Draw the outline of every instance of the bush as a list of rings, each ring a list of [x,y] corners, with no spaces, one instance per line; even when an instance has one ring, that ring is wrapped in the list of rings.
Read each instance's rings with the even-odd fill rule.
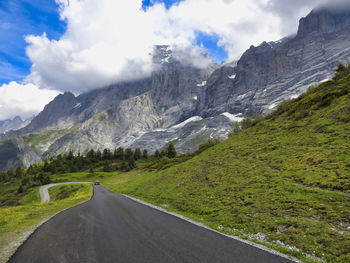
[[[213,139],[208,139],[208,141],[207,142],[200,145],[199,146],[198,151],[197,149],[197,153],[200,153],[211,147],[215,146],[216,144],[220,143],[220,140],[217,138]]]
[[[22,185],[20,185],[17,191],[17,193],[23,193],[24,190]]]
[[[170,143],[167,148],[167,152],[166,156],[169,158],[175,158],[177,155],[176,149],[175,148],[173,144],[174,143]]]

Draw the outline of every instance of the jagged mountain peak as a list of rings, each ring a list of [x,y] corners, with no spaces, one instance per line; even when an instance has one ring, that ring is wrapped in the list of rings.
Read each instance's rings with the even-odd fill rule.
[[[0,134],[2,134],[11,131],[17,130],[22,128],[26,126],[30,121],[30,120],[23,121],[21,117],[19,116],[14,117],[14,118],[1,121],[0,122]]]
[[[23,122],[22,118],[19,116],[14,117],[12,120],[15,121],[19,121]]]
[[[153,54],[153,63],[158,64],[169,63],[173,53],[173,47],[169,45],[157,45],[154,47]]]
[[[340,5],[326,5],[313,10],[305,17],[300,19],[298,31],[297,36],[302,37],[309,34],[313,33],[317,33],[328,34],[338,32],[350,27],[350,3],[339,6]]]

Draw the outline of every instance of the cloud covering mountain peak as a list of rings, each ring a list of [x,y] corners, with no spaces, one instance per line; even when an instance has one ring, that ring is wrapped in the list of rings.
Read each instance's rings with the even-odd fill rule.
[[[159,3],[142,10],[142,0],[125,1],[121,0],[86,0],[82,1],[74,0],[56,0],[60,5],[60,17],[67,22],[67,32],[58,40],[51,40],[44,34],[40,36],[26,36],[28,44],[27,54],[33,63],[28,80],[43,88],[79,93],[116,82],[145,77],[153,70],[151,53],[154,45],[172,45],[184,49],[193,48],[199,52],[201,48],[196,45],[196,32],[202,32],[209,35],[214,34],[219,36],[218,45],[222,45],[227,51],[230,58],[236,58],[251,44],[257,44],[266,39],[278,39],[281,34],[278,27],[280,23],[279,18],[273,14],[263,11],[259,6],[265,0],[253,1],[225,1],[189,0],[183,1],[167,9],[164,4]],[[263,25],[256,20],[256,15],[265,17]]]
[[[300,17],[305,16],[316,6],[329,2],[325,0],[294,0],[183,0],[166,7],[162,0],[153,1],[147,8],[143,8],[141,0],[55,0],[59,5],[60,18],[65,21],[66,30],[61,37],[52,40],[47,34],[26,36],[27,45],[26,52],[32,64],[31,72],[24,82],[35,86],[41,90],[55,90],[60,92],[69,91],[77,94],[118,82],[138,79],[148,76],[154,69],[152,54],[155,45],[170,45],[180,49],[190,51],[186,57],[180,52],[178,58],[185,62],[200,66],[204,66],[200,53],[210,53],[198,37],[203,36],[215,36],[216,45],[221,47],[228,53],[228,60],[235,60],[251,45],[258,45],[263,41],[276,40],[295,32]],[[12,111],[5,109],[4,118],[14,117]],[[41,98],[46,97],[47,103],[52,97],[47,95],[47,91],[43,91]],[[2,85],[0,89],[9,90],[15,84],[10,85]],[[1,97],[0,104],[5,105]],[[37,111],[32,106],[31,112]],[[11,89],[10,94],[14,94]]]

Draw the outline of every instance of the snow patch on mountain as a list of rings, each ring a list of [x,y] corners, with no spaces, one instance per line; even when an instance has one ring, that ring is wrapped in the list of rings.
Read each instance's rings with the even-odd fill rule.
[[[77,103],[73,108],[73,109],[81,107],[81,103]]]
[[[274,109],[277,105],[277,103],[272,103],[274,104],[269,105],[268,109],[270,110]]]
[[[194,116],[178,124],[171,127],[171,129],[176,129],[184,127],[185,125],[191,122],[194,122],[201,121],[203,118],[199,116]]]
[[[232,121],[233,122],[239,122],[243,120],[244,118],[242,114],[243,113],[236,114],[234,115],[228,112],[223,112],[225,113],[220,114],[226,117]]]
[[[207,83],[207,81],[203,81],[202,83],[199,83],[195,86],[200,87],[204,87]]]
[[[236,76],[236,74],[234,74],[227,77],[230,79],[234,79]]]

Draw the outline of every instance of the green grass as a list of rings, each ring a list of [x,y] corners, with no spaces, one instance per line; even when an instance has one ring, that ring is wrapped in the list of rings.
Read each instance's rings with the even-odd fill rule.
[[[104,185],[115,192],[127,194],[187,216],[221,231],[245,236],[249,233],[255,234],[260,232],[266,235],[270,246],[309,262],[314,261],[305,257],[304,253],[316,256],[330,262],[350,262],[350,102],[350,75],[336,81],[329,81],[311,89],[299,98],[281,105],[277,111],[243,132],[235,134],[229,139],[180,164],[172,164],[153,171],[138,170],[112,177],[105,177],[101,180]],[[298,247],[302,252],[291,251],[276,245],[277,239],[288,245]]]
[[[59,174],[53,175],[50,177],[52,181],[52,182],[56,183],[63,182],[93,182],[96,180],[100,180],[105,177],[108,177],[112,175],[118,174],[120,172],[111,172],[113,173],[107,172],[95,172],[91,173],[87,172],[76,172],[78,173],[73,173]]]
[[[40,202],[41,198],[40,197],[39,188],[41,187],[32,187],[29,192],[21,198],[20,202],[22,205],[33,204],[31,203],[36,203]]]
[[[26,235],[28,233],[34,230],[42,221],[46,220],[58,212],[66,208],[71,207],[90,198],[92,194],[92,189],[91,185],[76,185],[72,187],[72,185],[65,185],[64,187],[60,186],[53,187],[52,191],[54,195],[60,201],[54,201],[46,203],[40,203],[37,192],[38,188],[34,189],[22,198],[24,205],[12,207],[0,207],[0,263],[6,262],[8,258],[15,250],[18,245],[16,242],[23,239]]]
[[[51,201],[60,201],[71,197],[72,196],[76,195],[78,192],[85,188],[87,188],[87,186],[83,184],[66,184],[68,185],[64,185],[52,187],[48,189]]]

